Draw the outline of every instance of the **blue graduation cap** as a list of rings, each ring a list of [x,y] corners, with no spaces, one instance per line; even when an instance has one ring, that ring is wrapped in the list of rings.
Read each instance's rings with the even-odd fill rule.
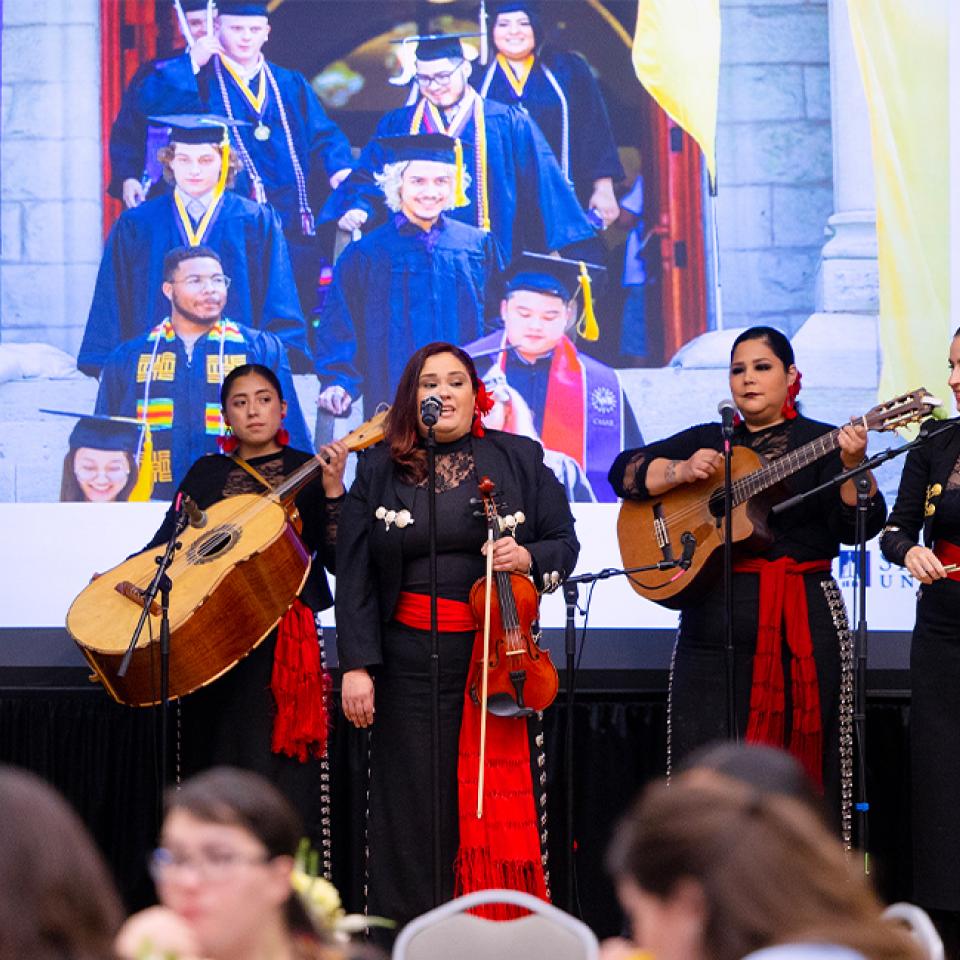
[[[586,340],[597,340],[600,334],[594,311],[592,293],[592,282],[607,270],[604,266],[524,251],[512,260],[505,273],[505,288],[507,294],[521,290],[527,290],[559,297],[565,302],[571,302],[581,290],[583,294],[583,313],[577,329],[579,334]]]
[[[170,128],[169,141],[188,144],[205,144],[222,145],[229,142],[229,129],[250,126],[247,121],[237,120],[212,114],[175,114],[167,115],[149,116],[148,121],[155,126]]]
[[[451,164],[456,163],[456,139],[438,132],[412,135],[381,137],[376,141],[385,151],[389,162],[405,162],[415,160],[425,160]]]

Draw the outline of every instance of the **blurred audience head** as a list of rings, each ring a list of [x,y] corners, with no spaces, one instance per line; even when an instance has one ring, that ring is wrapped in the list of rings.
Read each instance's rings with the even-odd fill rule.
[[[619,828],[608,853],[608,866],[632,925],[635,944],[662,960],[737,960],[761,948],[790,943],[833,944],[857,951],[870,960],[905,960],[918,956],[912,940],[881,918],[881,905],[858,870],[859,862],[849,856],[808,803],[779,792],[770,792],[701,768],[649,786]]]
[[[826,813],[821,796],[800,762],[784,750],[768,745],[718,741],[691,752],[678,766],[677,773],[700,770],[722,774],[765,793],[783,794],[805,804],[825,819]]]
[[[30,773],[0,765],[0,907],[0,960],[106,960],[112,956],[112,942],[122,918],[121,904],[103,860],[87,830],[63,798],[46,783]]]
[[[180,916],[192,931],[202,956],[219,960],[248,954],[256,943],[282,945],[296,935],[312,936],[312,928],[291,887],[291,874],[302,831],[300,820],[284,796],[270,782],[252,772],[220,767],[201,773],[168,792],[160,843],[150,862],[161,904]]]

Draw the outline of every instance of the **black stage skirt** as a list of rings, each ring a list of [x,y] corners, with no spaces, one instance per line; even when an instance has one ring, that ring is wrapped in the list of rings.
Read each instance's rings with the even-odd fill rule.
[[[434,906],[432,839],[433,835],[431,742],[432,737],[430,662],[431,634],[392,621],[385,629],[383,644],[384,663],[375,670],[375,720],[370,739],[370,776],[367,835],[367,912],[395,920],[399,927]],[[441,892],[444,902],[454,895],[454,865],[459,843],[457,774],[459,737],[465,688],[475,632],[440,633],[440,788]]]
[[[179,744],[174,746],[173,755],[180,760],[180,775],[185,777],[217,765],[229,765],[257,772],[272,782],[291,801],[303,820],[306,833],[315,849],[325,848],[329,841],[329,821],[328,774],[326,759],[309,758],[306,763],[271,751],[275,702],[270,686],[276,640],[275,629],[258,647],[229,671],[205,688],[182,698],[178,721],[173,722],[173,736],[179,735]]]
[[[727,720],[726,646],[724,593],[721,579],[703,599],[682,611],[671,671],[668,722],[668,763],[675,766],[699,746],[728,737]],[[834,579],[821,571],[804,575],[811,635],[819,685],[824,755],[824,793],[831,819],[839,826],[842,820],[841,799],[842,770],[850,777],[851,744],[845,740],[843,764],[841,760],[841,726],[849,736],[852,713],[852,646],[843,600]],[[759,575],[754,573],[735,573],[733,579],[733,631],[736,717],[740,737],[746,734],[758,623]],[[789,736],[791,718],[790,653],[785,639],[783,643],[786,731]]]
[[[911,651],[911,676],[912,694],[910,725],[914,878],[914,900],[928,909],[960,911],[960,879],[957,874],[960,861],[960,830],[957,825],[957,810],[960,799],[960,596],[960,582],[944,580],[921,587]]]

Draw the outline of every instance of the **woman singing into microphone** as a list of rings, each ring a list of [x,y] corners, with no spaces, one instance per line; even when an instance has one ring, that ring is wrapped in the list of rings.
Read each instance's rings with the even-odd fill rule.
[[[829,569],[841,543],[854,541],[856,490],[851,480],[768,519],[774,542],[759,556],[734,555],[733,626],[736,719],[739,733],[748,740],[786,747],[801,760],[839,818],[850,813],[840,809],[841,783],[852,776],[850,747],[840,730],[851,718],[852,651],[843,599]],[[746,329],[733,344],[729,376],[730,393],[739,413],[732,444],[746,446],[769,462],[834,429],[800,415],[795,400],[800,388],[800,376],[788,338],[771,327]],[[698,746],[727,736],[727,699],[725,677],[726,616],[722,578],[682,611],[670,678],[668,726],[668,763],[675,763]],[[647,500],[680,485],[712,477],[723,478],[721,425],[713,423],[692,427],[662,441],[620,454],[610,471],[610,481],[620,496]],[[789,495],[809,490],[863,460],[868,442],[864,426],[847,425],[839,432],[839,447],[786,480]],[[867,526],[868,537],[878,533],[885,518],[885,503],[872,482]]]
[[[513,535],[494,540],[493,569],[529,575],[539,590],[553,589],[572,571],[579,551],[570,509],[561,486],[543,460],[543,449],[533,440],[482,428],[481,419],[489,404],[471,358],[459,348],[439,341],[419,349],[405,366],[386,425],[385,442],[360,456],[356,478],[343,509],[337,548],[337,645],[343,674],[342,703],[347,720],[371,731],[368,824],[368,912],[404,923],[433,906],[431,737],[429,508],[423,401],[435,396],[441,404],[436,426],[436,509],[440,651],[440,835],[442,850],[442,898],[449,899],[457,891],[486,887],[511,887],[547,894],[541,859],[541,801],[545,782],[542,735],[528,744],[525,719],[500,719],[509,742],[493,766],[490,751],[499,748],[488,735],[488,793],[513,791],[509,822],[495,824],[481,843],[473,833],[476,823],[477,705],[465,702],[465,688],[477,624],[467,601],[472,585],[485,574],[486,524],[477,503],[479,479],[491,477],[501,498],[501,514],[519,520]],[[458,788],[473,771],[473,810],[458,804]]]

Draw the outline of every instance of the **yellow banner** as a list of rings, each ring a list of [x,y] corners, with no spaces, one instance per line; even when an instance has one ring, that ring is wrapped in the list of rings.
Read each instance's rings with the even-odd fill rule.
[[[937,395],[943,395],[950,334],[949,302],[948,55],[948,0],[848,0],[853,39],[868,103],[876,185],[882,371],[878,393],[884,397],[923,385]]]
[[[715,150],[720,54],[720,17],[719,0],[639,0],[636,30],[633,43],[632,60],[637,77],[650,94],[671,118],[694,138],[703,152],[712,182],[716,175]]]

